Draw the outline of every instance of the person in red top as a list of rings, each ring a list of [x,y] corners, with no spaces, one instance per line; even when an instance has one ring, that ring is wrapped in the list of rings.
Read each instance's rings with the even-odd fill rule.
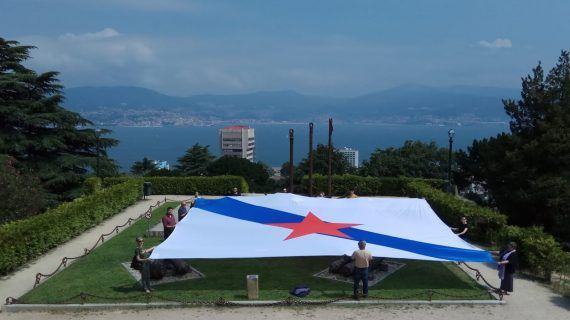
[[[174,230],[176,224],[176,220],[173,214],[173,208],[168,206],[166,215],[162,218],[162,220],[164,231],[164,240],[166,240]]]

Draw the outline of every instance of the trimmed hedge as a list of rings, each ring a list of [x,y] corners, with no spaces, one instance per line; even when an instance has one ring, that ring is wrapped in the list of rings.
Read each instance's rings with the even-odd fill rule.
[[[552,235],[545,233],[541,227],[529,227],[525,228],[516,226],[506,226],[499,234],[499,243],[503,249],[508,242],[512,241],[516,242],[518,246],[517,250],[520,260],[521,266],[533,273],[540,276],[549,281],[553,271],[564,271],[570,258],[570,253],[564,251],[560,245]]]
[[[42,214],[27,219],[11,222],[0,226],[0,275],[4,275],[22,265],[28,261],[71,239],[108,218],[120,212],[125,208],[133,204],[142,197],[142,182],[138,180],[131,180],[97,192],[92,195],[79,198],[61,205]]]
[[[241,192],[245,193],[249,192],[249,186],[243,177],[235,176],[215,176],[211,177],[193,176],[187,177],[149,177],[137,178],[123,177],[105,178],[103,184],[105,188],[125,181],[132,180],[151,182],[151,193],[165,195],[192,195],[196,193],[211,195],[223,195],[228,193],[235,187],[239,188]]]
[[[412,181],[407,184],[407,189],[405,193],[410,196],[426,199],[430,205],[442,220],[449,225],[454,226],[458,224],[460,217],[465,216],[470,222],[469,238],[481,241],[492,241],[496,239],[499,231],[507,225],[507,216],[485,207],[480,206],[475,203],[455,196],[432,187],[426,183],[421,181]]]
[[[437,189],[443,189],[446,181],[438,179],[418,179],[403,177],[384,177],[380,178],[374,177],[366,177],[346,174],[348,175],[333,175],[332,187],[334,195],[339,196],[345,195],[351,190],[355,190],[356,194],[363,196],[405,196],[408,183],[415,181],[421,181]],[[314,193],[317,194],[322,191],[326,193],[327,189],[328,180],[327,176],[317,175],[313,175]],[[309,181],[308,176],[304,176],[302,183],[303,191],[308,192]]]

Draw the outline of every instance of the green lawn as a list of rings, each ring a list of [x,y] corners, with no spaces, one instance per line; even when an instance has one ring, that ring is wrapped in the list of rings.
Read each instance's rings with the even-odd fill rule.
[[[203,279],[191,280],[155,286],[155,295],[169,299],[190,300],[208,300],[222,298],[229,300],[245,300],[246,274],[256,274],[260,275],[260,299],[283,299],[289,296],[288,291],[297,284],[306,284],[312,288],[311,299],[327,299],[350,295],[353,287],[349,284],[313,277],[313,274],[326,268],[336,257],[297,257],[292,258],[237,259],[201,259],[189,260],[192,265],[207,276]],[[104,244],[89,255],[48,280],[21,298],[24,303],[56,303],[83,292],[105,297],[119,298],[123,301],[145,301],[139,286],[120,264],[131,259],[134,251],[136,236],[144,233],[147,227],[147,221],[140,221]],[[433,299],[458,299],[468,296],[472,299],[490,299],[485,290],[453,264],[434,262],[405,260],[406,265],[376,286],[371,287],[369,293],[371,297],[389,298],[428,299],[427,289],[455,297],[445,296],[437,293],[433,295]],[[168,203],[155,210],[150,226],[156,224],[164,213],[167,206],[174,206],[178,203]],[[147,239],[146,247],[160,243],[160,239]],[[101,298],[90,298],[88,302],[109,302],[109,300]],[[79,302],[78,298],[67,302]]]

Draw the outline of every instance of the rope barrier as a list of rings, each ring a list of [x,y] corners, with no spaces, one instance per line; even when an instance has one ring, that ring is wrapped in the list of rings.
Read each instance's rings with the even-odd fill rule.
[[[106,300],[124,301],[145,297],[147,304],[151,303],[153,299],[160,301],[164,301],[180,303],[185,305],[208,306],[242,306],[244,304],[228,301],[221,297],[215,300],[184,300],[167,297],[150,293],[145,293],[132,296],[120,297],[109,297],[82,292],[78,294],[62,300],[50,302],[49,304],[63,304],[78,298],[83,305],[91,298]],[[119,233],[120,229],[132,225],[132,223],[142,219],[151,220],[154,209],[169,201],[178,201],[180,200],[169,199],[165,197],[164,200],[159,200],[154,204],[150,205],[149,209],[135,218],[130,218],[123,224],[115,226],[111,232],[102,234],[91,248],[85,248],[83,254],[75,257],[63,257],[57,268],[52,272],[47,274],[41,273],[36,274],[35,278],[34,289],[42,280],[53,276],[63,268],[67,267],[68,261],[79,259],[88,255],[96,248],[105,241],[105,237]],[[424,291],[408,295],[393,297],[371,296],[370,299],[383,300],[405,300],[426,295],[431,302],[434,295],[459,299],[468,299],[478,297],[484,294],[488,294],[492,297],[491,292],[479,293],[471,295],[455,295],[428,289]],[[344,296],[332,299],[319,301],[307,301],[290,297],[280,301],[263,303],[256,303],[255,306],[281,306],[304,305],[325,305],[349,298]],[[458,265],[462,264],[469,269],[476,272],[476,280],[481,280],[494,292],[498,295],[501,301],[503,297],[502,291],[489,283],[483,276],[479,270],[470,266],[464,262],[457,262]],[[7,297],[5,301],[6,305],[15,304],[26,304],[25,302],[12,297]],[[191,201],[191,198],[181,201]]]
[[[106,300],[115,302],[136,301],[143,298],[147,304],[154,302],[171,302],[191,306],[223,306],[227,307],[248,306],[263,307],[286,306],[311,305],[315,306],[331,304],[339,301],[352,299],[352,296],[342,296],[325,300],[305,300],[298,298],[288,297],[282,300],[277,301],[257,302],[252,305],[233,301],[229,301],[222,297],[211,300],[188,300],[175,298],[153,293],[143,293],[129,296],[119,297],[104,296],[83,292],[64,299],[49,302],[46,304],[65,304],[78,299],[81,304],[89,303],[91,299]],[[433,301],[434,295],[457,299],[470,299],[480,297],[488,292],[466,295],[450,294],[430,289],[408,295],[396,296],[370,296],[366,300],[407,300],[427,295],[427,299],[418,299],[425,301]],[[27,302],[10,297],[6,299],[6,305],[15,304],[28,304]]]
[[[492,285],[484,278],[482,274],[479,270],[468,265],[467,263],[463,262],[459,262],[456,264],[460,265],[462,264],[469,269],[476,272],[476,279],[477,281],[481,280],[490,288],[492,292],[496,293],[499,297],[499,300],[503,301],[503,291],[499,288],[496,287]]]
[[[167,199],[165,196],[164,200],[158,200],[155,204],[151,204],[146,211],[135,218],[129,218],[124,224],[118,225],[113,228],[111,232],[101,234],[98,239],[91,248],[85,248],[83,254],[78,256],[72,257],[63,257],[59,265],[53,272],[45,274],[46,273],[36,273],[35,279],[34,288],[40,284],[42,280],[46,279],[56,274],[63,268],[67,267],[68,261],[75,260],[82,258],[89,254],[100,245],[104,243],[106,237],[119,233],[121,229],[132,225],[132,223],[144,218],[150,220],[152,217],[153,210],[163,204],[169,201],[176,201],[178,200]],[[8,299],[17,300],[10,297],[6,300],[8,303]]]

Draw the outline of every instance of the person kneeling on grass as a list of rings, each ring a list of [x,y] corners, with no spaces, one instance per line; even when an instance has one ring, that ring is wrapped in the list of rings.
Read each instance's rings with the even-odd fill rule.
[[[373,258],[371,253],[367,250],[365,250],[366,244],[364,240],[358,241],[359,250],[354,251],[351,258],[355,261],[354,276],[354,286],[353,288],[354,298],[358,300],[358,290],[360,281],[362,280],[363,286],[363,296],[366,298],[368,294],[368,269],[371,262]]]
[[[143,248],[144,241],[142,237],[137,237],[136,240],[135,258],[141,265],[139,270],[141,274],[141,284],[145,292],[148,293],[152,290],[150,286],[150,261],[149,254],[154,250],[154,246],[148,249]]]

